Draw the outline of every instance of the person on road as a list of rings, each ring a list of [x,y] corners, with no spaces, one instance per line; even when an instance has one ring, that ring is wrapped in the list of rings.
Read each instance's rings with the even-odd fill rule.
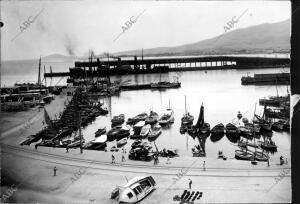
[[[125,157],[123,153],[122,158],[122,162],[125,162]]]
[[[57,169],[55,165],[54,170],[54,176],[56,176]]]
[[[69,153],[69,147],[67,145],[66,149],[66,153]]]
[[[192,185],[192,181],[193,180],[189,179],[189,189],[191,189]]]
[[[115,158],[113,154],[112,155],[112,161],[113,165],[115,162]]]
[[[206,170],[205,165],[205,161],[203,161],[203,171],[205,171]]]

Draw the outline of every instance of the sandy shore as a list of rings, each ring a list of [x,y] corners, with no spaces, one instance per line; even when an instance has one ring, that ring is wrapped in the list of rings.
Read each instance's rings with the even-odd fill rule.
[[[180,195],[188,186],[188,179],[193,179],[192,190],[203,192],[203,197],[198,203],[282,203],[291,201],[291,182],[290,163],[282,166],[278,165],[279,158],[272,158],[269,168],[264,162],[253,165],[247,161],[239,161],[234,159],[234,152],[226,154],[229,159],[225,161],[215,158],[205,158],[179,157],[171,159],[171,164],[166,164],[166,159],[160,158],[159,166],[153,166],[153,162],[143,162],[127,160],[126,162],[121,162],[122,152],[115,153],[117,164],[111,164],[111,152],[91,151],[85,151],[81,155],[78,149],[72,149],[67,154],[65,149],[40,147],[36,151],[33,146],[19,146],[26,136],[38,132],[43,126],[43,111],[33,110],[24,113],[28,117],[20,118],[22,113],[12,116],[1,117],[1,121],[7,121],[2,129],[1,139],[2,167],[1,171],[3,181],[2,195],[13,192],[6,201],[27,203],[25,202],[67,203],[81,202],[86,203],[117,203],[110,199],[110,193],[116,186],[125,184],[126,180],[138,175],[152,175],[156,181],[159,187],[141,203],[180,203],[172,200],[173,196]],[[64,94],[56,97],[52,103],[45,106],[52,118],[59,114],[64,108],[64,103],[68,97]],[[186,174],[173,183],[174,178],[179,178],[175,175],[187,168]],[[53,166],[57,167],[57,176],[53,176]],[[29,128],[24,128],[24,124],[30,118]],[[206,163],[204,172],[203,165],[204,158]],[[78,172],[83,172],[79,177]]]

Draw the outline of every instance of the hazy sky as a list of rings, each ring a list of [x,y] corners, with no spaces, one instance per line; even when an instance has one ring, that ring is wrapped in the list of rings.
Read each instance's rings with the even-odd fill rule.
[[[97,54],[104,52],[114,52],[127,50],[181,45],[195,42],[216,36],[224,33],[224,26],[235,16],[240,16],[245,10],[246,12],[232,30],[259,24],[278,22],[290,18],[290,1],[218,1],[214,2],[196,1],[113,1],[5,1],[1,1],[1,18],[5,25],[1,30],[1,52],[2,60],[21,59],[30,59],[57,53],[67,55],[82,55],[92,49]],[[125,22],[144,12],[130,28],[115,41],[114,40],[122,31]],[[20,27],[28,19],[32,22],[22,33]],[[34,17],[42,10],[42,11],[34,21]],[[12,39],[20,33],[19,37]]]

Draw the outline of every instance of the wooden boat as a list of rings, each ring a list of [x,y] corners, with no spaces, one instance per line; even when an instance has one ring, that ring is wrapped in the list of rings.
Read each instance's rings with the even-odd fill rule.
[[[256,142],[246,140],[246,141],[241,139],[241,140],[238,141],[238,146],[243,147],[241,148],[246,148],[248,146],[256,148],[260,147],[259,146]]]
[[[150,114],[145,120],[145,124],[149,124],[152,125],[158,122],[159,116],[157,113],[151,110],[150,113]]]
[[[164,114],[159,118],[158,123],[161,125],[166,125],[174,122],[174,113],[172,109],[168,108]]]
[[[117,139],[117,135],[119,134],[121,127],[116,127],[112,128],[112,129],[108,131],[107,136],[108,137],[107,140],[109,141],[113,141]]]
[[[187,112],[186,97],[185,95],[185,113],[181,119],[181,125],[183,126],[192,125],[193,123],[194,117]]]
[[[165,81],[161,81],[157,83],[151,83],[151,88],[156,88],[160,89],[169,88],[178,88],[182,85],[181,84],[180,82],[171,82]]]
[[[229,135],[236,136],[240,134],[239,130],[236,126],[231,123],[228,123],[225,127],[226,135]]]
[[[242,126],[238,127],[238,129],[240,133],[241,136],[244,137],[248,139],[252,139],[253,137],[253,130],[250,128],[246,126]]]
[[[125,119],[125,118],[124,114],[119,114],[121,115],[115,116],[111,119],[111,126],[114,127],[118,125],[122,125],[124,123]]]
[[[124,138],[118,141],[117,142],[117,147],[121,147],[125,145],[126,143],[127,145],[127,138]]]
[[[102,135],[93,140],[83,145],[83,149],[98,150],[103,150],[108,146],[106,145],[107,139],[107,135]]]
[[[142,113],[135,116],[136,117],[128,118],[128,119],[126,123],[132,125],[133,125],[141,121],[145,121],[148,116],[148,114],[146,113]]]
[[[98,137],[106,133],[106,127],[98,129],[95,133],[95,137]]]
[[[119,200],[118,198],[119,203],[136,203],[142,200],[152,192],[156,187],[156,183],[152,177],[150,176],[143,176],[139,177],[136,177],[128,181],[119,191]]]
[[[133,126],[133,128],[135,135],[139,135],[143,126],[145,125],[145,121],[139,121],[138,123]]]
[[[221,123],[219,124],[218,124],[211,129],[211,133],[214,134],[224,134],[225,132],[225,128],[223,124]]]
[[[84,141],[84,137],[81,142],[80,143],[80,140],[76,140],[66,146],[69,148],[73,148],[80,147],[80,145],[82,141],[82,145],[83,144],[85,140]]]
[[[282,121],[277,121],[273,123],[272,124],[272,130],[277,131],[283,131],[284,129],[284,122]]]
[[[235,158],[239,160],[247,160],[249,161],[254,159],[254,156],[252,152],[243,150],[235,150]]]
[[[127,138],[130,134],[130,130],[128,129],[124,129],[123,127],[121,128],[120,128],[118,132],[116,134],[116,140],[118,141],[124,138]]]
[[[142,138],[146,138],[150,131],[151,127],[148,123],[147,125],[143,126],[141,130],[140,135]]]
[[[261,131],[265,131],[268,132],[272,131],[272,124],[268,121],[255,114],[255,116],[257,120],[255,122],[261,127]]]
[[[262,152],[255,151],[254,153],[254,157],[256,161],[265,162],[267,162],[269,160],[269,156],[266,154]]]
[[[277,150],[277,145],[272,141],[264,140],[266,141],[258,141],[259,146],[263,149],[271,152],[276,152]]]
[[[216,142],[220,140],[221,140],[225,133],[225,128],[223,124],[221,123],[219,124],[218,124],[211,129],[211,134],[210,138],[212,142]]]
[[[206,134],[210,132],[210,124],[205,122],[203,124],[199,129],[199,134]]]
[[[157,138],[162,132],[162,127],[158,124],[154,125],[150,130],[148,136],[148,140],[152,140]]]

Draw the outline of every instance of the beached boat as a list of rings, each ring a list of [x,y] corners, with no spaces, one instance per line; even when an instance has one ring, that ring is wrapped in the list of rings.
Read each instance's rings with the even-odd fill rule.
[[[142,113],[135,116],[136,117],[128,118],[128,119],[126,123],[131,125],[135,125],[137,123],[141,121],[145,121],[148,116],[148,114],[146,113]]]
[[[162,127],[158,124],[155,125],[151,128],[149,132],[148,137],[149,140],[156,139],[162,132]]]
[[[251,161],[249,160],[254,160],[254,156],[252,152],[248,151],[246,151],[242,149],[243,150],[235,150],[235,158],[239,160],[246,160]]]
[[[269,156],[261,151],[262,152],[255,151],[254,153],[254,157],[256,161],[265,162],[267,162],[269,160]]]
[[[150,114],[145,120],[145,124],[149,124],[152,125],[158,122],[159,116],[157,113],[151,110],[150,113]]]
[[[107,135],[102,135],[93,140],[83,145],[83,149],[98,150],[103,150],[108,146],[106,145],[107,139]]]
[[[246,148],[248,146],[256,148],[260,147],[259,146],[256,142],[246,140],[246,141],[241,139],[241,140],[238,141],[238,146],[244,148]]]
[[[156,187],[156,183],[152,177],[150,176],[142,176],[140,177],[136,177],[130,180],[121,188],[118,189],[120,189],[118,194],[119,194],[118,198],[119,203],[136,203],[140,201],[150,194]]]
[[[154,155],[155,153],[149,151],[153,148],[145,142],[143,143],[141,143],[135,146],[132,146],[130,152],[129,150],[129,154],[128,158],[132,160],[138,160],[147,161],[151,161],[154,157]]]
[[[106,127],[98,129],[95,133],[95,137],[98,137],[106,133]]]
[[[258,141],[258,143],[262,149],[272,152],[276,152],[277,150],[277,145],[272,141],[266,140],[264,141]]]
[[[111,119],[111,126],[114,127],[120,125],[122,125],[124,123],[125,119],[125,118],[124,114],[119,114],[121,115],[115,116]]]
[[[140,135],[141,130],[144,125],[145,125],[145,121],[140,121],[133,126],[134,134],[136,135]]]
[[[125,145],[126,143],[127,145],[127,140],[129,139],[126,138],[124,138],[118,141],[117,142],[117,147],[121,147]]]
[[[140,135],[142,138],[146,138],[150,131],[151,127],[148,123],[147,125],[143,126],[141,130]]]
[[[81,142],[80,140],[76,140],[66,146],[69,148],[72,148],[81,147],[79,146],[85,142],[84,138],[82,138]]]

